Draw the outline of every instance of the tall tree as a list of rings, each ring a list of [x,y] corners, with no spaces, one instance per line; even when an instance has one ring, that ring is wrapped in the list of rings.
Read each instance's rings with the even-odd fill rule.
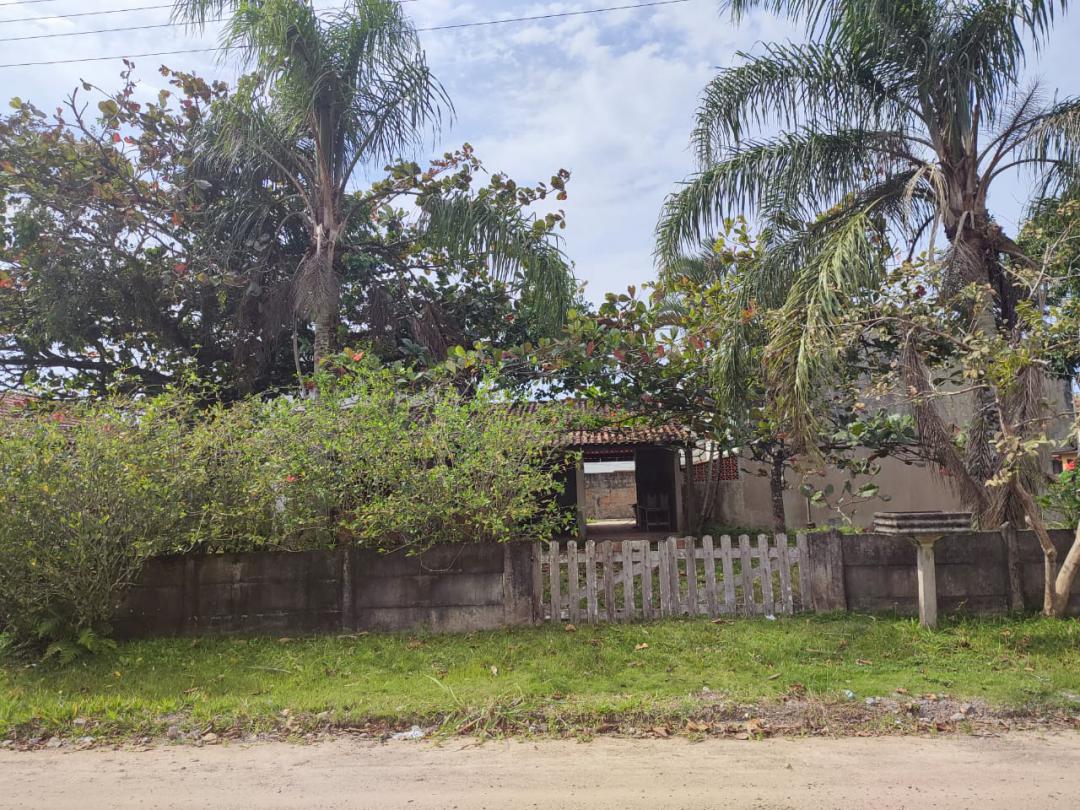
[[[81,86],[51,115],[18,98],[0,122],[0,388],[32,385],[64,396],[101,395],[111,390],[147,394],[182,379],[197,379],[222,399],[295,386],[297,367],[311,366],[313,337],[309,324],[296,324],[292,302],[297,267],[309,248],[309,232],[301,223],[295,195],[284,185],[238,171],[207,173],[200,151],[228,95],[226,85],[162,67],[168,85],[152,101],[143,100],[129,65],[120,91],[108,93],[89,85]],[[488,175],[468,144],[423,166],[410,161],[392,164],[374,184],[351,193],[346,203],[364,212],[351,218],[342,258],[342,341],[386,360],[427,367],[444,359],[448,348],[484,340],[499,349],[559,332],[562,311],[575,289],[553,235],[563,223],[561,212],[529,213],[534,206],[566,193],[567,172],[558,172],[548,184],[520,185],[500,173]],[[498,246],[472,243],[462,236],[481,231],[448,227],[462,216],[423,214],[444,211],[484,214],[489,232],[501,223],[507,236]],[[538,272],[500,277],[497,269],[514,255],[533,258]]]
[[[768,235],[754,295],[784,312],[766,353],[778,401],[799,436],[809,438],[814,431],[813,394],[833,376],[840,361],[837,323],[847,307],[881,285],[894,247],[934,249],[935,232],[945,232],[946,289],[960,290],[975,283],[993,290],[993,308],[967,310],[979,330],[988,335],[1016,328],[1018,307],[1028,293],[1010,274],[1009,263],[1035,264],[995,220],[987,204],[994,181],[1009,171],[1028,169],[1040,195],[1073,185],[1080,148],[1080,99],[1047,100],[1037,86],[1021,86],[1026,44],[1043,45],[1060,4],[1039,0],[731,0],[726,5],[737,17],[758,6],[805,21],[808,44],[773,44],[719,74],[704,91],[692,140],[702,169],[668,199],[658,229],[658,255],[668,261],[712,231],[719,217],[745,212],[758,218]],[[1020,475],[1005,488],[987,489],[1004,461],[992,442],[999,422],[992,397],[980,388],[965,447],[958,448],[935,406],[917,403],[913,410],[922,436],[966,503],[988,524],[1020,516],[1026,482]],[[906,383],[917,390],[928,386],[923,365],[912,361]],[[1032,385],[1028,393],[1037,401],[1042,386]]]
[[[222,36],[223,46],[256,72],[242,80],[241,90],[216,109],[216,126],[208,131],[203,169],[209,174],[240,174],[257,186],[273,185],[288,189],[291,207],[277,225],[297,221],[307,233],[307,245],[292,277],[287,296],[295,315],[314,324],[314,356],[316,364],[338,346],[345,258],[359,218],[372,213],[371,202],[349,192],[358,170],[397,160],[435,134],[452,107],[444,90],[431,74],[414,27],[396,0],[353,0],[337,11],[319,12],[306,0],[177,0],[176,16],[202,27],[212,15],[231,11]],[[429,240],[454,256],[487,254],[493,275],[499,280],[516,279],[526,288],[549,283],[553,289],[565,289],[570,269],[544,236],[547,230],[535,220],[498,205],[498,195],[470,197],[464,193],[423,197],[419,216]],[[237,246],[248,244],[271,215],[253,194],[247,212],[228,211],[230,225],[251,223],[232,232]],[[567,306],[566,294],[549,300],[552,308]]]

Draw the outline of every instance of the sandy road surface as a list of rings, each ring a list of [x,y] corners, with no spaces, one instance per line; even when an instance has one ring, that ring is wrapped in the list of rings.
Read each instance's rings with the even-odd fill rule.
[[[456,741],[440,748],[427,743],[365,743],[346,739],[306,746],[276,743],[203,747],[168,746],[149,751],[0,752],[0,807],[7,808],[313,808],[468,808],[590,808],[751,808],[758,810],[837,808],[958,808],[1039,810],[1080,807],[1080,733],[1039,735],[1015,734],[1002,738],[779,739],[760,742],[602,739],[588,743],[556,741],[486,743],[482,747]]]

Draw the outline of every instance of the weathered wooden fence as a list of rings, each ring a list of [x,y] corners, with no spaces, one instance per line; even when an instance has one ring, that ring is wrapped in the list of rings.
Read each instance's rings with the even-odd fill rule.
[[[534,552],[533,581],[534,611],[543,621],[627,621],[662,617],[789,614],[809,608],[805,572],[810,571],[806,538],[800,534],[794,543],[782,534],[773,537],[721,536],[716,543],[710,535],[699,539],[690,537],[656,540],[636,539],[538,544]]]

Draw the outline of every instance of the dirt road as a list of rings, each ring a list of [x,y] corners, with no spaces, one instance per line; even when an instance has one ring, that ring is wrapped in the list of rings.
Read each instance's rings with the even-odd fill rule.
[[[487,743],[481,746],[460,742],[437,747],[425,742],[380,744],[342,740],[305,746],[276,743],[203,747],[167,746],[143,752],[117,750],[0,752],[0,808],[266,808],[460,808],[466,810],[517,808],[751,808],[758,810],[834,808],[957,808],[1042,810],[1080,807],[1080,734],[1014,735],[1002,738],[781,739],[756,742],[602,739],[588,743],[555,741]]]

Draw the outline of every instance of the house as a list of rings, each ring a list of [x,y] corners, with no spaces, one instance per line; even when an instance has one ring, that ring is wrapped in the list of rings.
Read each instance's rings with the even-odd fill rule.
[[[578,538],[656,533],[688,532],[691,524],[693,496],[688,497],[685,461],[692,451],[693,438],[688,430],[673,424],[659,426],[636,424],[636,415],[598,408],[583,400],[572,400],[564,403],[579,412],[582,418],[558,438],[558,447],[577,456],[560,473],[563,488],[558,498],[559,505],[577,513]],[[534,410],[548,403],[531,402],[515,406],[516,410]]]

